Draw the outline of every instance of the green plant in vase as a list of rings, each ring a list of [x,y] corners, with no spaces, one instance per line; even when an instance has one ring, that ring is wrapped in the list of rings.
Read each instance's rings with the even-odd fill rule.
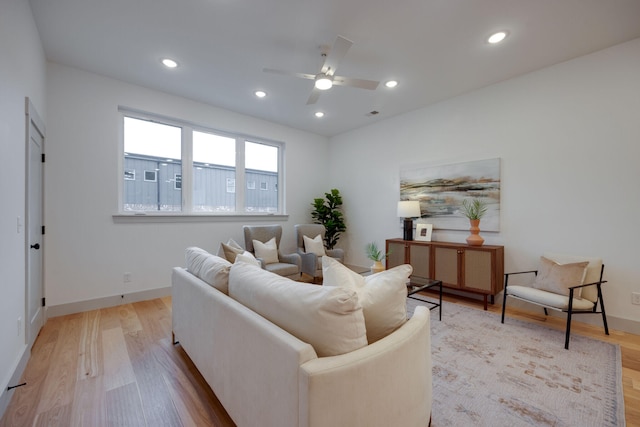
[[[388,252],[385,254],[380,250],[375,242],[372,242],[367,244],[365,248],[366,254],[368,259],[374,261],[374,263],[371,267],[372,273],[383,271],[384,267],[381,261],[389,256],[390,252]]]
[[[330,250],[334,248],[339,238],[340,234],[347,230],[341,210],[342,199],[338,189],[333,189],[324,195],[326,199],[320,198],[315,198],[312,204],[313,208],[311,215],[315,223],[324,225],[326,231],[324,241],[326,248]]]
[[[478,198],[464,199],[462,205],[461,213],[470,220],[470,235],[466,240],[469,245],[474,246],[480,246],[484,243],[484,239],[479,234],[480,230],[479,226],[481,218],[486,214],[488,207],[484,200]]]

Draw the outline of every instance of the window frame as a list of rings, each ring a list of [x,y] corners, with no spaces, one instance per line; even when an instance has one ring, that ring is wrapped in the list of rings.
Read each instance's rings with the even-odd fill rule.
[[[268,145],[278,148],[277,188],[284,188],[285,164],[285,146],[284,142],[242,133],[226,131],[187,121],[120,106],[118,110],[119,115],[118,186],[117,214],[113,214],[114,220],[125,221],[132,218],[169,217],[179,219],[195,218],[199,221],[220,218],[254,217],[258,218],[267,216],[271,218],[288,217],[286,210],[284,192],[276,191],[278,207],[277,212],[245,212],[245,190],[247,183],[244,157],[246,141]],[[125,117],[153,122],[166,125],[181,127],[182,168],[181,172],[182,208],[181,212],[147,211],[127,211],[123,210],[124,192],[124,128]],[[236,162],[235,171],[236,207],[234,212],[193,212],[193,178],[194,172],[193,151],[193,131],[204,132],[227,137],[234,138],[236,142]],[[174,187],[178,184],[175,180]]]

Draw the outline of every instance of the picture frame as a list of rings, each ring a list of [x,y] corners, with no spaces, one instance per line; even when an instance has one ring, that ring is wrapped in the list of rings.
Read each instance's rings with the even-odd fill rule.
[[[431,241],[433,226],[433,224],[420,223],[416,225],[415,241]]]

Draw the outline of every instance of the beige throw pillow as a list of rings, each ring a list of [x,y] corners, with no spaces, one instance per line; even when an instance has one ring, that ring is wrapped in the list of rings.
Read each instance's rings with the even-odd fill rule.
[[[261,267],[261,263],[254,256],[254,255],[247,251],[245,251],[241,254],[237,254],[234,264],[237,263],[246,263],[259,267]]]
[[[275,236],[265,243],[261,242],[257,240],[253,240],[253,244],[255,253],[255,257],[262,259],[265,265],[279,262],[278,253]]]
[[[305,235],[303,237],[305,252],[308,253],[312,253],[320,257],[324,256],[326,254],[325,252],[324,243],[320,234],[312,239]]]
[[[299,339],[313,346],[319,357],[333,356],[351,352],[367,345],[365,325],[362,309],[355,291],[349,289],[324,287],[306,283],[300,283],[245,263],[238,263],[231,267],[229,283],[230,295],[234,299],[262,316]]]
[[[569,296],[569,287],[577,286],[583,284],[588,261],[573,263],[561,264],[541,256],[538,272],[533,284],[534,288],[562,295]],[[574,289],[574,298],[580,298],[582,289]]]
[[[407,320],[406,305],[407,289],[406,284],[412,272],[412,267],[407,264],[398,266],[385,271],[364,277],[356,273],[336,260],[326,256],[322,258],[323,272],[323,286],[336,286],[355,290],[363,307],[368,342],[370,344],[388,335],[404,324]]]
[[[230,240],[226,243],[221,243],[222,252],[227,261],[234,263],[237,255],[241,254],[245,251],[239,244],[232,239],[228,239]]]

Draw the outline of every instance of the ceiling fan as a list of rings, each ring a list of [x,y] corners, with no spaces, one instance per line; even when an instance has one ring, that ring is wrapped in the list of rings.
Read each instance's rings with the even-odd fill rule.
[[[262,69],[265,72],[296,77],[315,81],[314,87],[307,101],[307,105],[316,103],[322,91],[330,89],[334,85],[348,86],[371,90],[375,90],[380,82],[369,80],[352,78],[335,75],[335,71],[351,46],[353,42],[339,35],[328,53],[323,53],[324,61],[319,74],[313,74],[299,73],[267,68]]]

